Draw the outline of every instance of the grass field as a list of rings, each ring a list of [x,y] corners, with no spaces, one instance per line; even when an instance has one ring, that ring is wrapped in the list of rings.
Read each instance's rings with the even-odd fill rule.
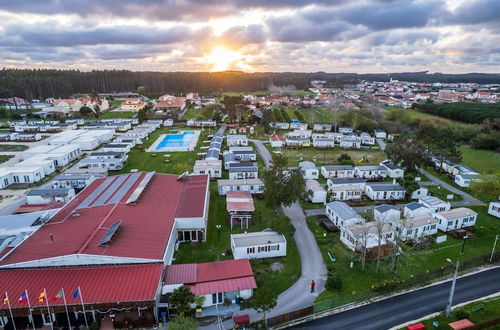
[[[472,168],[482,174],[500,173],[500,153],[498,153],[491,151],[473,149],[467,146],[463,146],[459,148],[462,153],[462,162],[463,164]]]
[[[203,116],[201,110],[202,109],[195,109],[194,106],[190,106],[186,111],[181,119],[186,120],[195,118],[200,119],[209,119],[207,118],[203,118]]]
[[[466,315],[466,318],[475,324],[479,324],[494,319],[500,315],[500,296],[499,296],[479,301],[473,302],[452,310],[452,313],[448,319],[442,313],[438,316],[418,322],[424,324],[427,329],[434,329],[433,322],[438,322],[439,326],[439,329],[452,329],[448,324],[461,319]],[[498,325],[487,329],[499,329]],[[402,330],[407,328],[399,328]]]
[[[254,222],[249,228],[248,232],[260,231],[267,228],[271,228],[285,235],[287,240],[287,257],[255,259],[251,261],[258,288],[265,285],[276,296],[294,283],[300,275],[300,258],[293,237],[294,230],[289,220],[280,209],[276,212],[264,205],[264,201],[254,198],[255,207]],[[235,226],[231,232],[226,209],[226,197],[217,195],[217,183],[211,183],[210,190],[211,190],[209,216],[207,228],[207,241],[202,243],[182,244],[176,253],[174,263],[178,264],[183,263],[208,262],[226,259],[232,259],[230,245],[230,233],[241,233],[247,230]],[[281,272],[273,272],[269,270],[270,263],[279,262],[285,266]],[[216,225],[222,226],[218,234]]]
[[[5,162],[7,161],[13,157],[15,156],[12,155],[0,155],[0,164]]]
[[[15,152],[24,151],[28,149],[28,146],[23,145],[5,144],[0,144],[0,152],[7,152],[11,151]]]
[[[149,138],[141,146],[137,146],[132,149],[128,155],[128,160],[126,166],[119,171],[114,172],[114,174],[121,174],[130,172],[131,169],[137,169],[143,171],[155,171],[161,173],[180,174],[186,171],[191,171],[194,165],[194,161],[198,159],[197,153],[201,150],[200,148],[210,131],[208,130],[201,132],[195,152],[145,152],[143,150],[149,147],[161,134],[170,133],[170,128],[163,127],[150,134]],[[165,154],[170,154],[170,163],[165,163]],[[156,157],[152,156],[156,153]]]
[[[426,188],[428,188],[430,194],[445,201],[459,201],[463,200],[463,196],[455,194],[444,188],[440,186],[436,186],[432,185],[434,186],[426,186]],[[454,195],[453,199],[448,199],[447,196],[450,195]]]
[[[333,113],[328,109],[321,107],[315,107],[308,109],[286,109],[287,114],[289,115],[291,119],[298,119],[295,113],[296,110],[302,115],[304,119],[309,125],[313,125],[315,123],[331,123],[333,120]],[[312,129],[312,127],[309,128]]]
[[[414,275],[426,272],[447,265],[447,258],[454,260],[464,260],[491,253],[495,235],[498,234],[499,226],[498,220],[488,215],[486,207],[470,207],[479,214],[475,228],[471,230],[476,234],[477,238],[468,240],[465,245],[464,254],[460,254],[463,241],[448,236],[446,242],[424,249],[416,249],[403,245],[403,253],[398,257],[397,273],[394,279],[399,280],[409,279]],[[315,236],[326,264],[330,270],[340,271],[343,278],[343,287],[340,298],[356,300],[356,295],[362,291],[369,291],[371,286],[385,280],[389,280],[393,278],[390,271],[391,263],[391,258],[381,261],[379,275],[375,273],[376,261],[367,262],[365,272],[361,272],[361,262],[359,257],[349,250],[340,242],[339,233],[327,233],[318,225],[314,221],[312,216],[308,221],[308,225]],[[318,301],[337,297],[337,293],[327,289],[318,297]],[[336,258],[336,262],[331,262],[328,255],[328,251]],[[354,264],[353,268],[349,267],[351,260]],[[444,235],[440,231],[437,235]]]

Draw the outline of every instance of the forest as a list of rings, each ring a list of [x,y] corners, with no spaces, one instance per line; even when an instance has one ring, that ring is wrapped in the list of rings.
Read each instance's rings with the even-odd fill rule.
[[[136,91],[139,86],[145,86],[147,96],[155,97],[164,93],[183,94],[194,91],[204,95],[222,92],[246,92],[266,90],[272,85],[281,86],[293,85],[298,89],[308,89],[311,80],[326,80],[328,86],[339,87],[346,85],[355,84],[362,80],[387,81],[391,78],[401,80],[420,82],[453,82],[500,83],[500,75],[494,74],[473,73],[469,74],[429,74],[425,72],[377,74],[333,73],[318,72],[312,73],[272,72],[246,73],[238,71],[212,72],[145,72],[122,70],[97,70],[89,71],[42,69],[1,69],[0,74],[0,98],[16,96],[28,99],[44,99],[50,97],[67,97],[76,93],[88,93],[92,90],[102,93],[109,92]]]
[[[450,119],[460,121],[467,123],[481,123],[488,119],[493,120],[500,117],[500,104],[469,103],[456,103],[438,104],[427,103],[423,104],[416,105],[417,109],[423,112]]]

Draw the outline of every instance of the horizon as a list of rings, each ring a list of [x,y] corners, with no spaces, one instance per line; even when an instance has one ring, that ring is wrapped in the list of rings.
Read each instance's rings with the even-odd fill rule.
[[[33,69],[38,68],[90,71],[95,70],[120,70],[166,72],[222,72],[230,70],[247,72],[340,73],[392,73],[428,71],[449,74],[480,73],[500,74],[500,1],[491,0],[364,0],[353,3],[345,0],[263,1],[223,1],[211,0],[201,3],[191,0],[180,2],[171,0],[77,1],[62,0],[28,1],[15,2],[0,0],[0,60],[5,68]]]

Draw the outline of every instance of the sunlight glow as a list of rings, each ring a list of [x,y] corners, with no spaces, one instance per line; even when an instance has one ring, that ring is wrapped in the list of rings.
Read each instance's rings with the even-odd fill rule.
[[[222,46],[218,46],[213,48],[209,54],[205,57],[206,61],[212,65],[212,71],[223,71],[228,69],[232,66],[234,66],[237,61],[242,57],[239,52],[230,50]]]

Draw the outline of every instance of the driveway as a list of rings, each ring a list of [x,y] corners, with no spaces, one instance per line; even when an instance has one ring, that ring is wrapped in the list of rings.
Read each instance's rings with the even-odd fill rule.
[[[384,151],[386,147],[386,143],[385,143],[384,139],[378,138],[376,140],[379,145],[381,150]]]

